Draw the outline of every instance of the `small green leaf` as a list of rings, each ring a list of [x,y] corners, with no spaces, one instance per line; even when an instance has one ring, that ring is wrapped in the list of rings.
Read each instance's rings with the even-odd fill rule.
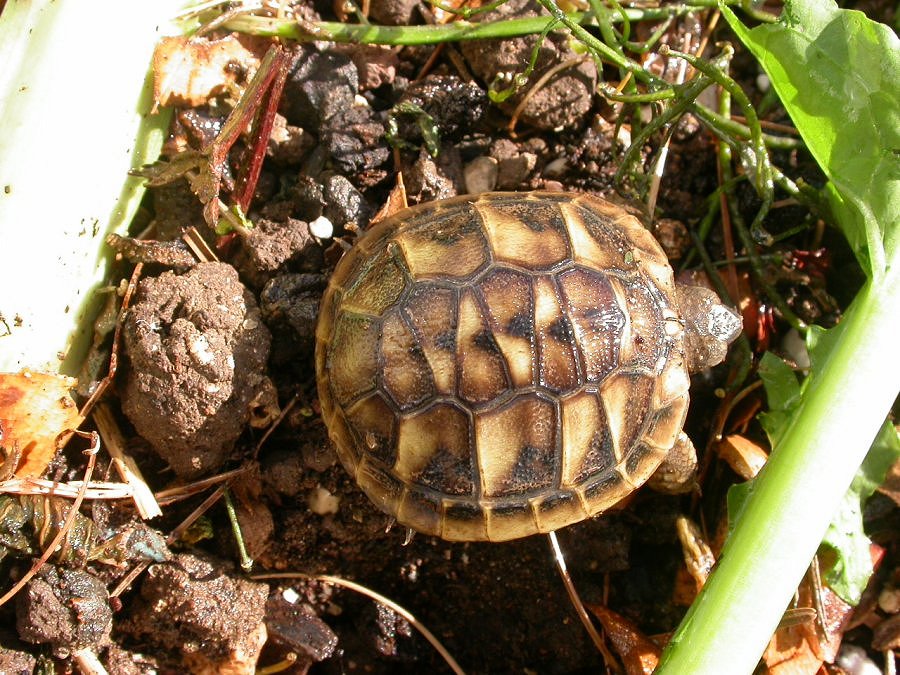
[[[870,552],[870,541],[864,532],[862,512],[865,502],[884,481],[887,471],[900,457],[900,438],[897,431],[890,422],[885,422],[846,494],[837,514],[828,529],[822,543],[836,554],[835,563],[825,576],[826,583],[847,602],[854,605],[858,603],[872,573],[873,567]]]
[[[799,404],[801,391],[801,387],[796,375],[789,365],[781,359],[770,352],[766,352],[761,359],[758,371],[766,392],[769,410],[759,415],[760,422],[769,437],[770,443],[774,446]]]

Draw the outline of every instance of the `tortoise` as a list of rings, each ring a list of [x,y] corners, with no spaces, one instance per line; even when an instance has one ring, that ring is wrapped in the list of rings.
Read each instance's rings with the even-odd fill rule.
[[[740,317],[707,288],[677,285],[663,250],[637,218],[612,203],[588,194],[533,192],[462,196],[407,208],[371,227],[338,262],[322,299],[316,332],[316,373],[322,415],[343,465],[376,505],[408,528],[454,541],[502,541],[555,530],[605,511],[647,481],[679,444],[688,403],[689,374],[720,362],[741,328]]]

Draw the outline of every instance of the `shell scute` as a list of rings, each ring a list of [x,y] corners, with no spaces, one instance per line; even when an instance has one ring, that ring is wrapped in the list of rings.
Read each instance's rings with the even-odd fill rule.
[[[467,209],[457,207],[440,209],[429,216],[422,215],[409,219],[397,233],[394,239],[401,250],[407,266],[413,276],[420,279],[435,278],[462,280],[470,277],[490,263],[490,249],[483,229],[479,223],[474,221]]]
[[[430,407],[402,418],[399,424],[396,460],[393,467],[394,473],[407,484],[418,486],[449,495],[473,495],[477,472],[471,438],[469,417],[460,407],[447,403],[438,403]]]
[[[551,488],[555,483],[561,459],[558,450],[557,415],[555,402],[537,394],[521,394],[502,406],[475,415],[474,425],[482,493],[486,498],[499,498],[515,495],[524,495]]]

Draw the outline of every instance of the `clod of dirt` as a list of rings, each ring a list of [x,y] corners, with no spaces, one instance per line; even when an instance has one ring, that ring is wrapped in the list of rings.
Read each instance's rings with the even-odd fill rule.
[[[236,577],[212,561],[190,554],[178,554],[173,561],[149,566],[141,587],[140,596],[128,618],[122,622],[120,629],[163,649],[182,653],[186,661],[204,665],[207,672],[215,672],[214,668],[235,667],[230,672],[252,672],[261,647],[258,637],[265,632],[263,621],[268,590],[267,585]]]
[[[297,64],[285,84],[281,106],[281,110],[290,125],[294,125],[314,133],[319,133],[323,122],[340,111],[352,107],[359,88],[358,71],[349,56],[334,51],[318,52],[314,48],[303,46],[300,50]]]
[[[451,144],[444,144],[437,158],[431,157],[425,149],[421,149],[418,156],[412,164],[404,167],[403,172],[407,195],[412,203],[420,203],[448,198],[465,192],[465,183],[460,155],[457,149]]]
[[[385,138],[386,129],[383,123],[377,118],[375,112],[367,105],[355,104],[340,110],[322,123],[320,139],[340,171],[349,174],[355,174],[370,171],[378,167],[388,159],[390,151]]]
[[[544,130],[578,127],[591,107],[597,79],[596,67],[592,59],[579,57],[568,45],[568,35],[563,31],[549,34],[539,49],[535,68],[526,85],[501,104],[500,108],[511,115],[539,79],[550,70],[562,64],[568,64],[564,69],[556,73],[538,90],[533,92],[519,117],[521,123]],[[465,41],[460,44],[460,48],[475,74],[487,83],[503,81],[497,89],[502,90],[511,83],[514,76],[521,73],[530,59],[532,50],[540,36],[532,35],[512,39]],[[514,17],[540,16],[541,12],[535,0],[511,0],[492,11],[477,16],[478,21],[499,21]]]
[[[112,626],[112,612],[106,587],[101,581],[86,571],[45,566],[17,597],[16,626],[21,639],[28,642],[50,645],[55,656],[65,659],[71,652],[81,649],[98,646],[108,641]]]
[[[178,180],[171,183],[154,188],[150,192],[152,199],[158,240],[166,241],[178,239],[193,225],[202,235],[210,232],[203,217],[202,205],[193,193],[185,180]],[[211,236],[207,241],[213,243]]]
[[[281,593],[274,593],[269,597],[266,607],[266,625],[271,640],[289,648],[296,653],[304,654],[314,661],[323,661],[333,655],[338,643],[338,637],[330,627],[317,616],[313,609],[304,603],[289,603]]]
[[[344,44],[335,46],[334,50],[340,53],[344,53],[352,59],[357,69],[359,78],[359,88],[363,91],[375,89],[383,85],[393,83],[399,61],[398,55],[394,48],[386,45]]]
[[[389,25],[408,25],[412,22],[419,0],[370,0],[369,7],[369,16],[373,23]]]
[[[487,93],[474,82],[466,82],[459,77],[451,75],[430,75],[410,84],[401,97],[398,105],[411,104],[421,109],[430,117],[442,140],[454,139],[458,137],[461,131],[470,132],[476,127],[484,115],[488,102]],[[418,119],[414,114],[396,115],[399,137],[410,142],[422,140],[422,134]]]
[[[315,329],[319,303],[325,284],[324,276],[316,274],[284,274],[269,281],[262,290],[260,300],[262,316],[273,331],[273,363],[281,363],[294,357],[298,351],[311,352],[314,342]]]
[[[37,662],[35,657],[28,653],[7,648],[0,646],[0,673],[6,673],[18,675],[29,675],[34,672]]]
[[[138,431],[179,476],[190,477],[216,470],[224,464],[249,415],[249,406],[262,383],[271,339],[252,295],[242,285],[234,268],[222,263],[201,263],[183,276],[169,272],[142,281],[124,323],[125,348],[132,366],[126,378],[122,394],[122,408]]]
[[[287,269],[298,272],[320,270],[323,264],[323,253],[322,248],[310,232],[307,223],[290,217],[284,222],[276,222],[261,217],[242,242],[242,248],[234,262],[242,277],[254,288],[260,288],[278,273]]]
[[[394,657],[399,656],[399,649],[398,638],[410,638],[412,634],[412,628],[408,621],[389,608],[379,603],[375,605],[376,619],[375,623],[378,629],[378,634],[375,638],[375,647],[383,656]]]
[[[311,134],[300,127],[289,124],[284,116],[276,113],[274,117],[273,126],[267,147],[267,156],[278,164],[295,165],[300,164],[309,151],[314,147],[315,142]]]

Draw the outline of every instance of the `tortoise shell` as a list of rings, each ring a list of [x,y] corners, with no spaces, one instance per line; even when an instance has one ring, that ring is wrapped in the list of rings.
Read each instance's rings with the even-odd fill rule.
[[[449,540],[507,540],[559,528],[603,512],[644,483],[673,448],[687,411],[689,378],[684,356],[684,329],[678,315],[673,273],[659,244],[635,217],[613,204],[593,196],[558,193],[495,193],[449,199],[406,209],[372,227],[339,262],[323,297],[317,329],[316,366],[321,411],[342,463],[376,505],[408,527]]]

